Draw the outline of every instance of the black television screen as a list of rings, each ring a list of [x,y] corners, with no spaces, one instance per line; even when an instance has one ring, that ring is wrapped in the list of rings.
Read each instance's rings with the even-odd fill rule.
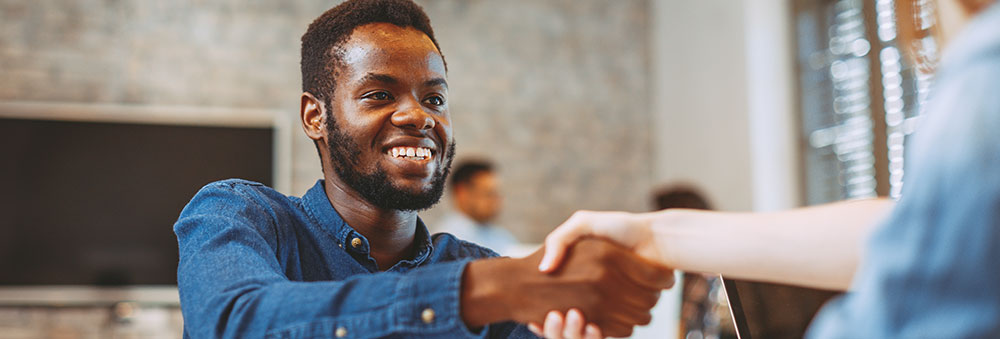
[[[0,118],[0,276],[0,285],[176,285],[177,243],[171,228],[183,207],[200,188],[209,182],[229,178],[240,178],[271,184],[273,179],[273,129],[268,127],[221,127],[18,119]]]

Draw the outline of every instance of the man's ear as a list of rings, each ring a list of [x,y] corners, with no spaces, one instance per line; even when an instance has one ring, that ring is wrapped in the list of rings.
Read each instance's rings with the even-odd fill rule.
[[[304,92],[301,96],[300,112],[300,116],[303,130],[308,137],[315,141],[323,139],[325,135],[325,116],[326,108],[323,102],[318,99],[312,94],[308,92]]]

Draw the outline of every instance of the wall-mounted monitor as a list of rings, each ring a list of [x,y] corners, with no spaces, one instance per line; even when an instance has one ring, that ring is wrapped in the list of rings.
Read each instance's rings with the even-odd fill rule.
[[[143,286],[176,284],[177,242],[171,228],[182,208],[203,185],[226,178],[241,178],[279,186],[287,184],[283,161],[286,141],[278,140],[286,134],[274,112],[199,108],[163,108],[136,106],[0,103],[0,248],[0,286]]]

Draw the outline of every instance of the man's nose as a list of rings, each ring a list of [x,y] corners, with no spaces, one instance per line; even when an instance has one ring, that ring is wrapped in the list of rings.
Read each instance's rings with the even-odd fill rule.
[[[416,100],[406,100],[411,101],[404,105],[396,112],[391,116],[391,121],[395,126],[420,130],[433,129],[436,123],[432,116],[422,108]]]

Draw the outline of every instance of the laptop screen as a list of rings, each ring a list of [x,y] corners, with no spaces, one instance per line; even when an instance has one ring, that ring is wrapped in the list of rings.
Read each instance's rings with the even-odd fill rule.
[[[741,339],[779,338],[803,338],[812,319],[823,305],[841,292],[830,291],[768,283],[752,282],[729,279],[723,279],[724,285],[738,334]]]

